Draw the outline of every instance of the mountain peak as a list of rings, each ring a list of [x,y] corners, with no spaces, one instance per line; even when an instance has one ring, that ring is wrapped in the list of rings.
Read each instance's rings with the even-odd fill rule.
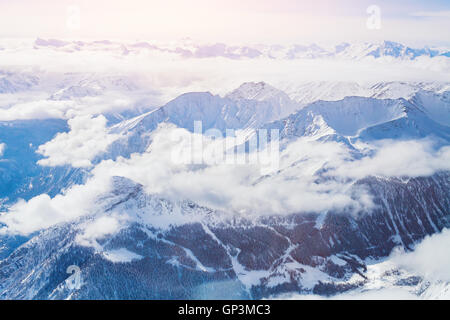
[[[264,82],[245,82],[236,89],[227,95],[226,97],[232,100],[250,100],[265,101],[282,95],[289,99],[287,95],[282,91]]]
[[[61,40],[55,39],[50,39],[46,40],[44,39],[38,38],[34,41],[34,45],[37,46],[49,47],[47,46],[55,47],[63,47],[69,44],[69,42]]]

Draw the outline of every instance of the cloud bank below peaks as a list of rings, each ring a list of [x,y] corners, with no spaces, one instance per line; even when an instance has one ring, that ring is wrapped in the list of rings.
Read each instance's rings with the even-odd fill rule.
[[[44,166],[55,166],[70,165],[74,167],[88,167],[92,166],[92,160],[99,154],[106,151],[107,147],[113,142],[119,138],[120,134],[109,134],[106,125],[108,120],[102,115],[96,117],[88,116],[81,116],[68,120],[70,131],[66,133],[60,133],[52,140],[38,147],[38,153],[42,154],[45,158],[38,161],[38,164]]]
[[[226,141],[219,139],[212,140],[204,137],[204,150],[192,151],[189,143],[193,134],[185,130],[163,125],[152,134],[152,143],[146,153],[132,155],[129,159],[119,158],[115,161],[110,160],[104,161],[92,170],[93,175],[106,176],[112,172],[143,184],[147,192],[174,199],[187,199],[212,208],[251,215],[272,214],[286,214],[311,211],[318,212],[326,210],[369,210],[372,206],[371,197],[364,190],[351,187],[354,181],[368,176],[393,177],[405,177],[428,176],[438,171],[450,169],[450,150],[449,146],[435,150],[431,140],[405,141],[383,141],[375,145],[366,145],[356,158],[354,152],[347,145],[336,142],[319,142],[301,138],[294,141],[279,153],[279,169],[268,174],[261,173],[261,163],[230,164],[225,161],[226,157],[222,154]],[[188,154],[192,152],[202,152],[192,157],[199,159],[217,159],[218,155],[221,161],[212,161],[199,164],[186,164],[179,160],[181,154]],[[174,141],[174,136],[183,138]]]
[[[218,210],[222,219],[240,216],[250,219],[268,215],[286,215],[294,213],[331,211],[340,212],[370,212],[374,207],[372,196],[361,185],[353,186],[356,180],[369,176],[378,176],[382,178],[428,176],[442,170],[450,170],[450,147],[435,148],[432,140],[398,141],[385,140],[374,144],[360,144],[357,153],[346,144],[332,141],[321,142],[303,138],[297,138],[280,151],[278,169],[269,173],[262,173],[260,163],[228,163],[223,153],[228,138],[213,138],[202,136],[204,146],[202,150],[190,147],[195,134],[168,124],[161,124],[151,135],[151,144],[145,153],[134,153],[128,158],[119,157],[115,160],[104,160],[92,168],[90,178],[85,185],[76,185],[61,195],[51,198],[44,194],[27,201],[21,201],[10,208],[9,212],[2,215],[0,221],[6,224],[10,232],[29,233],[60,222],[68,221],[99,210],[96,200],[108,194],[112,175],[124,177],[143,185],[145,192],[175,203],[185,199],[203,206]],[[104,150],[113,139],[106,134],[104,117],[74,119],[71,124],[71,132],[59,135],[39,149],[49,157],[45,160],[47,165],[74,164],[80,166],[88,166],[95,155]],[[180,157],[183,153],[198,159],[210,160],[198,164],[186,162]],[[166,227],[171,224],[171,216],[164,217]],[[181,218],[173,215],[174,223]],[[266,150],[255,151],[260,154]]]

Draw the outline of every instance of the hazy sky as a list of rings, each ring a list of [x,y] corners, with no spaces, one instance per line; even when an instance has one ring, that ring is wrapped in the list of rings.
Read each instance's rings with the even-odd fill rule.
[[[157,0],[15,0],[0,0],[0,37],[9,37],[114,38],[172,40],[188,37],[198,40],[254,43],[258,42],[273,43],[331,42],[352,41],[391,40],[420,45],[424,44],[437,45],[450,43],[450,0],[317,0],[311,1],[299,0]],[[366,24],[371,15],[366,9],[375,4],[380,10],[380,29],[369,29]]]

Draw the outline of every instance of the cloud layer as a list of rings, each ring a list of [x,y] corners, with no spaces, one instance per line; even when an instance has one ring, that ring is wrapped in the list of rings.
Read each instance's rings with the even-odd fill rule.
[[[382,81],[386,79],[393,81],[450,81],[450,58],[442,56],[433,58],[422,56],[412,60],[404,60],[387,57],[377,58],[370,56],[360,60],[352,60],[324,58],[314,59],[301,58],[297,59],[275,59],[267,57],[261,57],[236,60],[222,57],[211,57],[186,59],[178,54],[155,50],[146,50],[125,54],[114,49],[100,48],[77,50],[70,52],[43,47],[35,50],[31,43],[18,41],[18,44],[5,43],[5,50],[0,50],[0,120],[56,118],[68,119],[81,115],[97,115],[101,113],[118,112],[139,107],[154,107],[162,105],[181,94],[196,91],[208,91],[215,87],[213,93],[224,95],[247,81],[265,81],[281,89],[288,89],[294,93],[302,90],[301,83],[312,81],[354,81],[360,83]],[[179,46],[189,46],[189,44],[171,44],[172,51]],[[366,50],[365,45],[361,45],[361,51]]]
[[[392,261],[402,268],[406,269],[412,273],[420,275],[432,281],[443,281],[450,282],[450,256],[448,253],[448,249],[450,245],[450,230],[445,229],[440,233],[430,236],[426,238],[414,248],[414,252],[404,253],[397,252],[392,255]]]
[[[38,147],[38,153],[42,154],[46,158],[38,161],[38,164],[44,166],[55,166],[70,165],[74,167],[88,167],[92,166],[91,160],[101,153],[106,151],[107,147],[121,136],[117,134],[109,134],[106,125],[107,121],[105,117],[101,115],[94,118],[90,116],[81,116],[70,119],[68,123],[70,127],[70,131],[66,133],[60,133],[52,140]]]

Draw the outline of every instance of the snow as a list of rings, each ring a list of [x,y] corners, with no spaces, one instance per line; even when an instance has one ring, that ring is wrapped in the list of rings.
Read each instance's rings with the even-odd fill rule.
[[[346,261],[340,258],[335,255],[332,255],[330,258],[331,261],[335,264],[339,266],[345,266],[347,264]]]
[[[131,262],[135,260],[139,260],[143,258],[144,257],[128,250],[125,248],[119,248],[121,249],[116,249],[102,252],[103,256],[110,261],[116,263],[126,263]]]
[[[320,59],[359,60],[370,58],[376,59],[389,58],[401,60],[412,60],[422,57],[447,57],[450,49],[445,47],[437,48],[413,48],[391,41],[343,43],[333,46],[321,46],[315,43],[309,44],[275,45],[268,44],[248,45],[229,45],[221,43],[196,43],[192,41],[187,42],[182,40],[174,43],[152,42],[119,42],[106,40],[89,42],[85,41],[67,41],[56,39],[43,39],[37,38],[32,45],[36,48],[44,48],[48,50],[67,52],[76,52],[84,50],[110,50],[122,55],[133,53],[152,52],[165,52],[187,58],[204,58],[221,57],[229,59],[255,59],[263,57],[267,58],[288,60],[301,59]]]
[[[241,250],[237,249],[238,253],[234,256],[231,256],[231,260],[234,272],[235,272],[237,277],[242,284],[249,290],[253,286],[259,285],[261,283],[261,279],[270,276],[270,270],[247,270],[243,265],[239,263],[237,257],[240,251]]]
[[[156,160],[161,158],[152,140],[163,122],[167,127],[193,130],[194,121],[201,120],[204,130],[215,128],[223,132],[227,129],[241,130],[248,138],[253,130],[261,127],[280,129],[284,143],[282,169],[271,177],[244,173],[245,179],[259,182],[241,189],[223,179],[218,190],[212,184],[209,191],[223,202],[236,203],[230,190],[239,194],[240,205],[252,204],[266,200],[278,210],[289,213],[299,209],[311,198],[311,209],[324,210],[327,200],[335,207],[346,200],[347,193],[336,193],[343,198],[335,200],[332,191],[348,184],[320,185],[319,193],[309,187],[316,187],[317,172],[334,164],[330,155],[353,160],[365,154],[367,141],[405,138],[417,139],[432,135],[439,137],[448,145],[450,120],[449,83],[381,82],[377,83],[329,82],[286,83],[278,89],[265,82],[246,82],[226,95],[219,95],[208,92],[188,92],[149,112],[125,115],[119,112],[138,103],[136,99],[123,99],[137,96],[140,89],[132,76],[81,74],[50,77],[44,74],[0,72],[0,93],[8,95],[3,98],[9,103],[9,95],[17,93],[30,104],[1,109],[3,117],[51,117],[70,118],[69,125],[78,119],[83,135],[75,130],[62,134],[67,128],[63,125],[52,131],[47,122],[35,122],[28,136],[47,135],[41,139],[26,141],[27,148],[12,149],[17,142],[13,130],[23,128],[20,121],[9,121],[2,132],[7,140],[7,153],[16,152],[5,164],[26,158],[43,165],[46,160],[36,159],[35,149],[54,147],[45,156],[64,157],[63,161],[50,161],[48,168],[22,165],[30,171],[39,171],[35,179],[29,179],[28,172],[13,178],[20,182],[13,190],[36,189],[52,203],[47,187],[39,189],[37,182],[49,177],[55,195],[83,179],[75,180],[70,169],[61,173],[54,167],[58,165],[85,167],[88,172],[109,175],[118,173],[142,178],[145,168],[162,174],[151,195],[143,191],[143,186],[123,178],[113,178],[114,189],[98,199],[94,206],[82,214],[94,214],[84,230],[85,246],[93,245],[104,258],[115,263],[128,263],[144,257],[126,248],[105,249],[95,239],[116,235],[124,227],[134,223],[166,231],[176,225],[201,222],[206,232],[227,251],[238,279],[247,289],[265,282],[271,289],[290,280],[290,271],[296,271],[304,290],[312,290],[319,281],[336,281],[320,269],[303,265],[289,259],[294,246],[291,242],[279,267],[268,266],[267,270],[249,270],[238,262],[238,254],[227,247],[211,232],[206,223],[220,221],[226,214],[192,203],[198,199],[205,201],[206,188],[200,188],[210,176],[201,176],[200,187],[184,199],[173,200],[174,196],[183,197],[182,190],[169,189],[170,200],[158,195],[173,180],[163,175],[165,169],[171,174],[169,166],[158,166]],[[435,50],[415,49],[391,42],[372,44],[344,44],[330,50],[316,45],[260,48],[189,44],[169,49],[170,53],[190,58],[215,57],[230,59],[273,57],[277,59],[340,59],[349,60],[394,58],[399,61],[439,55]],[[367,285],[355,294],[369,296],[400,290],[408,296],[417,294],[423,288],[421,297],[438,298],[450,296],[448,283],[436,281],[426,288],[394,285],[399,280],[413,275],[403,270],[401,279],[396,274],[385,276],[386,271],[398,268],[390,262],[379,261],[369,264]],[[84,45],[56,40],[37,39],[34,45],[47,51],[73,50],[78,46],[84,50],[135,52],[162,49],[154,44],[125,45],[113,42],[97,42]],[[202,264],[191,249],[181,247],[183,254],[195,263],[194,270],[209,273],[219,271]],[[90,116],[77,117],[78,113],[97,114],[110,111],[110,117],[103,117],[98,130],[87,120]],[[204,167],[178,179],[192,181],[210,168]],[[238,175],[241,171],[219,168],[212,175],[217,180],[227,172]],[[394,242],[402,244],[398,225],[394,221],[393,213],[389,212],[395,232]],[[328,211],[322,211],[315,223],[315,228],[320,229],[324,226]],[[338,266],[346,266],[346,261],[334,255],[328,259]],[[42,90],[44,98],[36,105],[32,90]],[[92,147],[83,155],[76,146],[84,146],[87,141]],[[262,186],[261,193],[252,198],[250,190]],[[167,262],[184,268],[176,256]],[[362,278],[356,274],[348,283],[358,283]],[[65,222],[69,220],[46,219],[48,223]],[[114,117],[117,124],[112,126],[106,121]],[[340,239],[324,239],[332,245]],[[305,178],[307,185],[293,183]],[[292,195],[291,190],[297,190],[306,200],[296,194]],[[334,146],[339,152],[334,153],[327,149]],[[2,140],[0,147],[0,157],[5,145]],[[315,142],[310,150],[305,142]],[[437,231],[430,216],[425,216]],[[74,164],[75,160],[84,161],[82,165]],[[61,145],[66,145],[66,150],[61,154]],[[32,272],[23,281],[34,277]],[[68,215],[67,219],[80,218]],[[177,172],[185,169],[175,168]]]
[[[325,222],[327,215],[328,212],[326,211],[321,213],[320,214],[316,220],[315,228],[320,230],[323,226]]]
[[[357,288],[344,293],[338,294],[329,298],[341,300],[350,299],[354,300],[369,299],[396,300],[401,299],[448,300],[450,297],[450,282],[443,279],[436,279],[434,275],[424,276],[414,272],[415,265],[411,264],[406,268],[398,263],[398,259],[415,253],[405,253],[395,251],[390,257],[378,259],[366,259],[367,270],[364,274],[368,279],[361,283],[361,277],[355,273],[346,283],[348,284],[363,284]],[[324,299],[324,297],[308,294],[283,294],[277,298],[302,300],[305,299]],[[441,235],[436,235],[436,240]],[[426,240],[424,243],[431,240]]]
[[[442,125],[450,127],[450,87],[447,85],[447,91],[441,94],[435,92],[429,91],[421,91],[417,92],[413,98],[414,103],[418,106],[423,108],[429,117],[433,120]]]
[[[271,104],[273,108],[277,108],[277,117],[281,117],[286,116],[300,108],[300,104],[299,104],[294,101],[284,92],[264,82],[260,82],[256,83],[252,82],[245,82],[241,86],[225,96],[225,97],[234,101],[251,100],[262,102],[267,102]]]
[[[319,100],[330,101],[337,101],[352,96],[382,99],[398,99],[402,98],[408,100],[413,99],[416,94],[433,94],[442,95],[446,92],[450,91],[450,83],[444,82],[387,81],[377,82],[362,82],[364,83],[345,81],[304,81],[296,83],[288,82],[280,85],[280,89],[287,93],[292,99],[303,105],[305,105]]]

